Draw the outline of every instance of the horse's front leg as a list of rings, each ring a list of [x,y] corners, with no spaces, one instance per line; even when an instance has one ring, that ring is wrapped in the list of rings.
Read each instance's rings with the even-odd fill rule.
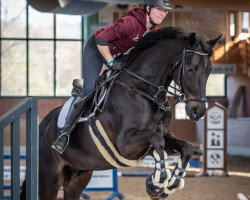
[[[155,168],[154,173],[149,176],[148,177],[146,181],[146,189],[148,194],[151,198],[152,199],[159,199],[165,198],[169,195],[165,193],[165,188],[169,187],[168,186],[168,182],[171,177],[171,174],[169,169],[167,169],[167,154],[164,150],[165,145],[165,141],[161,133],[155,132],[152,136],[150,140],[150,144],[154,147],[154,150],[153,155],[155,159]]]
[[[175,188],[183,189],[185,183],[183,178],[184,178],[186,174],[186,170],[189,166],[189,161],[193,153],[193,149],[192,145],[188,142],[181,140],[175,137],[173,133],[170,132],[164,137],[165,141],[165,146],[166,152],[168,149],[177,151],[181,153],[181,157],[182,158],[178,159],[178,162],[173,172],[172,173],[171,178],[168,184],[168,186],[166,190],[169,190],[169,193],[173,192]]]

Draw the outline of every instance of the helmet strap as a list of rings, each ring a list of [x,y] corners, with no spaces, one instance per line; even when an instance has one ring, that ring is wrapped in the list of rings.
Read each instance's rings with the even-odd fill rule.
[[[156,26],[157,25],[152,19],[150,15],[152,7],[151,5],[149,8],[149,11],[146,10],[146,14],[148,15],[150,22],[153,26]]]

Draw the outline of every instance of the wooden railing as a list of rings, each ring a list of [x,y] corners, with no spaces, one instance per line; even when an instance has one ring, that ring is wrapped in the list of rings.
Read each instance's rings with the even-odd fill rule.
[[[0,200],[8,198],[4,196],[4,179],[3,175],[4,167],[4,130],[7,126],[11,127],[10,135],[11,141],[11,184],[10,188],[11,192],[11,199],[15,199],[19,200],[20,190],[20,119],[22,114],[26,113],[26,200],[34,200],[38,199],[38,135],[37,111],[38,107],[37,102],[37,97],[32,97],[26,98],[21,102],[2,116],[0,118]]]

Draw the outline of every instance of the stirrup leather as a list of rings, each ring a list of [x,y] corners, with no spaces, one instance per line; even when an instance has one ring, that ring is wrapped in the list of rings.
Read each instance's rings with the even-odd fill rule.
[[[70,137],[69,131],[68,133],[67,131],[65,132],[58,136],[58,137],[55,141],[51,146],[51,147],[61,154],[63,154],[63,153],[67,147],[69,143]],[[66,143],[64,144],[60,142],[60,140],[63,136],[64,138],[66,135]]]

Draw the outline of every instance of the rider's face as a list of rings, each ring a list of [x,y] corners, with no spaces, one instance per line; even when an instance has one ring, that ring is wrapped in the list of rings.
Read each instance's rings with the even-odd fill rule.
[[[151,9],[150,16],[154,23],[158,25],[162,23],[162,22],[165,18],[168,13],[168,11],[166,10],[164,10],[158,7],[152,7]]]

